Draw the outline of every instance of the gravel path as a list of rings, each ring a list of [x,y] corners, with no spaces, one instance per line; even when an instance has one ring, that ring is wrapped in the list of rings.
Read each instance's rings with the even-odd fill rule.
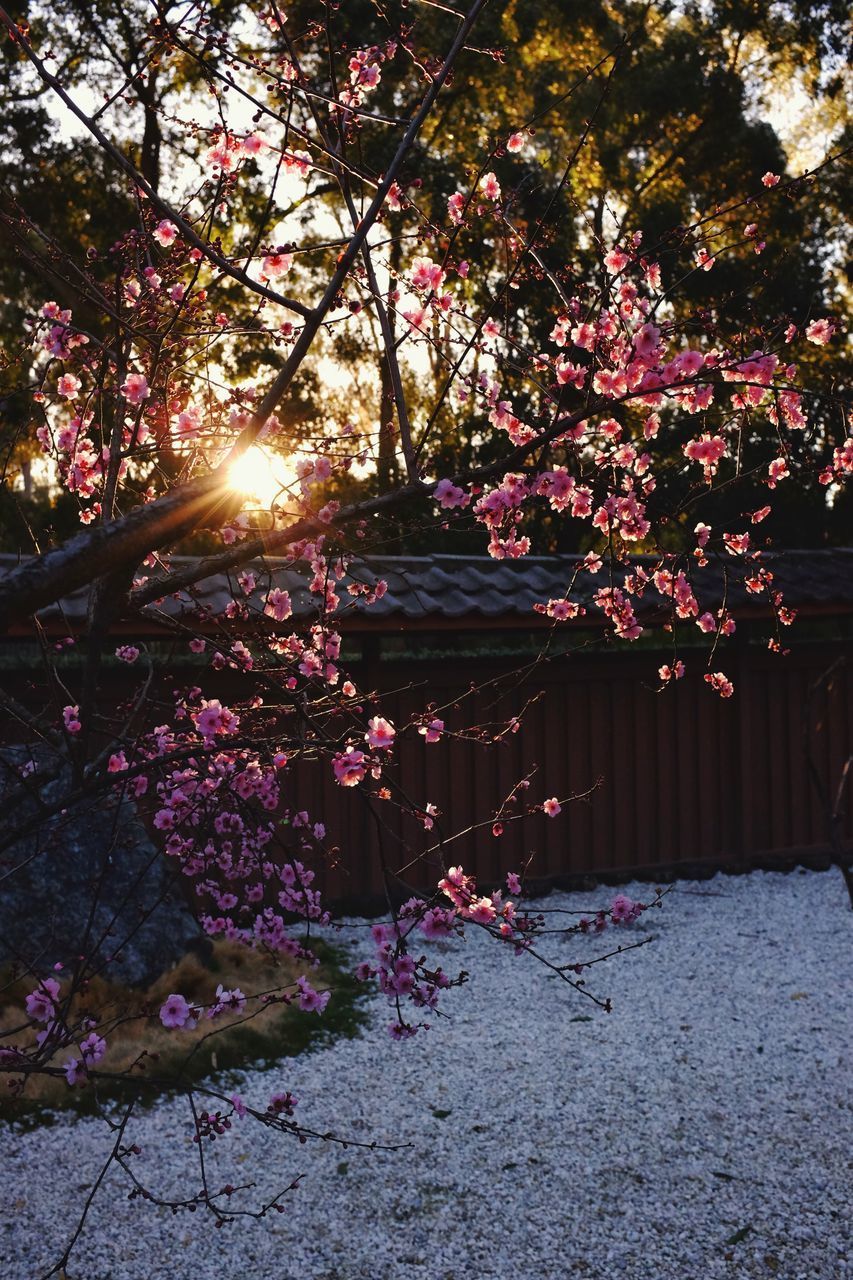
[[[300,1097],[299,1119],[361,1138],[413,1144],[403,1151],[373,1154],[321,1145],[303,1146],[245,1123],[208,1149],[212,1182],[251,1179],[270,1194],[304,1171],[307,1175],[281,1215],[216,1231],[202,1213],[178,1216],[128,1199],[119,1175],[111,1176],[96,1202],[68,1272],[68,1280],[527,1280],[714,1280],[718,1277],[853,1278],[850,1203],[853,1120],[853,984],[850,965],[853,922],[841,876],[834,872],[753,875],[676,885],[663,907],[619,934],[571,940],[562,959],[589,959],[604,942],[637,940],[652,931],[655,943],[591,971],[590,986],[614,999],[609,1017],[525,958],[478,937],[464,953],[458,943],[444,944],[443,967],[465,964],[474,980],[444,1000],[451,1018],[404,1044],[391,1044],[380,1029],[390,1018],[381,998],[372,1005],[379,1032],[240,1078],[241,1093],[262,1106],[275,1088],[290,1088]],[[27,1134],[0,1128],[0,1275],[5,1280],[33,1280],[56,1255],[108,1148],[109,1138],[98,1121],[62,1122]],[[195,1190],[197,1179],[184,1109],[167,1102],[135,1120],[130,1138],[144,1148],[138,1167],[162,1192]],[[605,904],[613,893],[554,895],[539,905],[577,909]],[[626,893],[648,898],[648,887],[627,886]]]

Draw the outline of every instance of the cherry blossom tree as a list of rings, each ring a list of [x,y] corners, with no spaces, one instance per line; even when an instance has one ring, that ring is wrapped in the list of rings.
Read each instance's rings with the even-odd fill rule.
[[[477,43],[484,0],[463,11],[425,0],[417,20],[405,3],[381,6],[387,38],[365,46],[331,3],[292,19],[273,4],[226,27],[203,5],[163,5],[137,33],[135,62],[97,105],[72,90],[56,57],[4,8],[0,17],[23,69],[126,185],[134,220],[81,262],[71,244],[55,246],[56,264],[80,308],[45,297],[7,365],[22,372],[45,481],[77,503],[81,531],[56,545],[38,545],[0,580],[2,624],[39,639],[43,666],[40,707],[1,695],[21,746],[5,754],[6,878],[20,872],[22,840],[64,815],[117,800],[137,810],[208,935],[289,959],[303,971],[272,991],[213,988],[201,1004],[174,990],[147,1019],[174,1036],[254,1016],[273,1001],[319,1015],[334,995],[312,983],[313,933],[333,920],[316,887],[315,868],[329,855],[322,813],[307,812],[293,780],[300,767],[327,771],[351,801],[405,806],[419,834],[418,856],[441,856],[444,872],[430,893],[389,894],[389,917],[372,928],[376,956],[355,975],[385,993],[394,1040],[420,1033],[464,974],[445,974],[429,945],[478,928],[598,1003],[577,966],[554,959],[545,915],[525,909],[523,867],[485,889],[453,859],[453,839],[428,797],[401,795],[394,776],[395,750],[405,736],[440,752],[449,734],[443,710],[427,703],[408,724],[392,724],[373,689],[358,687],[340,656],[349,614],[381,600],[387,585],[368,565],[396,519],[416,519],[439,549],[448,530],[466,528],[496,560],[535,552],[539,517],[576,524],[588,550],[562,595],[536,604],[555,629],[585,615],[587,578],[607,634],[622,645],[638,640],[650,610],[672,640],[672,659],[652,674],[662,693],[686,672],[679,637],[694,627],[709,637],[704,674],[709,697],[735,694],[725,655],[736,612],[702,599],[693,571],[712,563],[774,612],[777,650],[793,617],[767,568],[762,527],[780,487],[815,474],[831,500],[853,471],[853,436],[838,443],[810,423],[810,389],[797,375],[802,353],[839,341],[839,322],[830,306],[731,328],[724,299],[679,319],[669,243],[652,243],[616,209],[588,232],[599,269],[586,280],[553,255],[551,231],[572,199],[576,163],[596,125],[593,112],[536,216],[518,217],[519,169],[537,166],[534,122],[510,120],[501,136],[483,136],[479,166],[426,210],[422,177],[442,155],[442,96],[472,61],[503,56]],[[21,958],[29,988],[0,1047],[0,1073],[22,1097],[36,1076],[64,1077],[70,1089],[94,1089],[114,1079],[109,1046],[123,1016],[80,1000],[127,943],[89,938],[81,954]],[[694,272],[712,273],[728,255],[763,252],[762,210],[822,178],[767,172],[749,198],[695,212],[676,232],[679,251],[690,245]],[[207,87],[170,107],[175,166],[156,175],[114,140],[112,123],[123,102],[178,59]],[[300,1125],[296,1098],[280,1091],[260,1110],[210,1084],[184,1086],[198,1148],[250,1119],[300,1139],[323,1138]],[[387,413],[378,425],[346,390],[358,371],[339,362],[333,338],[373,334]],[[443,474],[436,445],[439,422],[456,412],[473,415],[486,448],[470,466]],[[556,820],[572,796],[539,796],[532,778],[519,778],[500,813],[482,815],[494,830],[538,811]],[[87,624],[55,643],[42,623],[71,592],[87,591]],[[139,624],[161,628],[195,664],[187,674],[126,637]],[[619,895],[607,908],[570,924],[569,932],[624,928],[648,907]],[[550,334],[544,347],[512,309],[522,285],[549,299]],[[209,1186],[202,1165],[200,1190],[176,1207],[202,1207],[227,1224],[233,1189]],[[630,42],[627,37],[581,79],[605,100]],[[228,573],[234,594],[216,617],[199,608],[198,583]],[[117,707],[104,699],[105,662],[124,663],[133,695]],[[313,616],[297,618],[280,574],[293,567],[303,573]],[[143,1197],[127,1133],[131,1102],[110,1153]],[[728,524],[714,522],[718,494],[761,491]],[[126,1075],[143,1093],[159,1076],[143,1059]],[[306,399],[307,377],[334,390],[326,404]],[[70,676],[59,660],[72,647],[81,657]],[[363,162],[365,138],[382,166]],[[494,739],[517,726],[491,726]]]

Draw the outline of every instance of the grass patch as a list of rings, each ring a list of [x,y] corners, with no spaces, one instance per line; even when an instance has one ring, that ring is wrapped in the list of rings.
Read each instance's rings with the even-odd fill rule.
[[[96,1079],[81,1087],[70,1088],[62,1076],[35,1075],[25,1078],[20,1093],[12,1092],[21,1075],[0,1073],[0,1118],[25,1124],[50,1123],[52,1111],[92,1114],[104,1103],[136,1099],[148,1106],[161,1096],[223,1073],[314,1050],[341,1036],[353,1037],[364,1023],[363,988],[347,969],[345,951],[322,942],[311,942],[321,966],[313,970],[300,963],[218,938],[207,960],[191,952],[143,991],[96,978],[63,1009],[67,1025],[77,1028],[86,1017],[98,1018],[98,1032],[106,1038],[109,1049],[94,1070],[117,1074],[119,1079]],[[218,983],[228,990],[239,987],[248,998],[282,988],[288,991],[303,972],[317,991],[331,990],[331,999],[322,1015],[303,1012],[296,1006],[250,998],[243,1013],[224,1012],[212,1020],[202,1016],[194,1029],[165,1029],[159,1019],[159,1008],[171,993],[178,992],[200,1007],[213,1004]],[[25,996],[35,987],[32,978],[12,980],[8,973],[4,982],[0,975],[0,1044],[13,1039],[8,1030],[22,1021]],[[69,1057],[80,1055],[70,1047],[57,1051],[49,1066],[62,1069]]]

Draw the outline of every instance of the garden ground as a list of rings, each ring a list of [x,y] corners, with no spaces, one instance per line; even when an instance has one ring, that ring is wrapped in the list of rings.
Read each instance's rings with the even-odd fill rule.
[[[589,988],[614,1000],[609,1016],[528,958],[480,937],[440,945],[442,966],[469,969],[472,981],[448,995],[431,1031],[399,1045],[385,1037],[389,1010],[380,996],[368,1002],[373,1029],[264,1070],[249,1069],[227,1083],[261,1108],[273,1091],[288,1088],[298,1095],[301,1122],[363,1141],[407,1145],[375,1153],[318,1142],[303,1146],[244,1121],[206,1151],[210,1182],[255,1182],[245,1204],[305,1176],[282,1213],[216,1230],[204,1213],[177,1215],[128,1198],[119,1172],[109,1174],[67,1271],[68,1280],[324,1280],[565,1280],[713,1280],[717,1277],[816,1277],[831,1280],[853,1275],[849,1190],[853,1117],[853,983],[850,962],[853,919],[842,878],[834,871],[724,877],[676,884],[661,907],[620,933],[552,940],[554,958],[577,961],[653,933],[655,942],[588,971]],[[0,1170],[6,1192],[0,1239],[0,1272],[9,1280],[32,1280],[57,1256],[109,1147],[110,1137],[99,1120],[61,1118],[50,1127],[2,1132]],[[127,1139],[141,1146],[138,1170],[162,1195],[195,1187],[197,1170],[185,1103],[165,1101],[134,1119]],[[536,905],[548,911],[606,906],[613,891],[551,896]],[[345,933],[354,955],[370,954],[367,928],[356,921]],[[649,900],[649,886],[633,885],[625,892]]]

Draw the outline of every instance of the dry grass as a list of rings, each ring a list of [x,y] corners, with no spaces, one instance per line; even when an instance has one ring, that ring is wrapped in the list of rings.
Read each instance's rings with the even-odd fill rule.
[[[138,1093],[142,1100],[153,1100],[158,1093],[206,1078],[209,1074],[301,1052],[336,1035],[354,1034],[361,1022],[357,984],[340,966],[338,953],[324,945],[316,948],[322,964],[317,969],[218,939],[207,963],[191,952],[144,990],[125,987],[96,977],[74,998],[65,1013],[67,1024],[77,1028],[86,1017],[97,1018],[99,1033],[108,1040],[108,1052],[95,1069],[118,1079],[98,1080],[95,1086],[70,1089],[63,1076],[28,1076],[21,1092],[15,1093],[22,1076],[0,1074],[0,1082],[9,1082],[0,1097],[0,1116],[18,1119],[62,1106],[88,1111],[100,1099]],[[331,989],[332,997],[323,1016],[251,997],[240,1015],[224,1011],[213,1020],[203,1016],[194,1029],[167,1029],[160,1023],[159,1008],[173,991],[202,1007],[213,1004],[218,983],[226,989],[240,988],[247,997],[292,990],[297,977],[305,971],[315,990]],[[25,996],[34,988],[32,978],[13,980],[9,974],[0,986],[0,1044],[8,1041],[8,1030],[22,1022]],[[49,1066],[63,1068],[73,1050],[58,1051]]]

